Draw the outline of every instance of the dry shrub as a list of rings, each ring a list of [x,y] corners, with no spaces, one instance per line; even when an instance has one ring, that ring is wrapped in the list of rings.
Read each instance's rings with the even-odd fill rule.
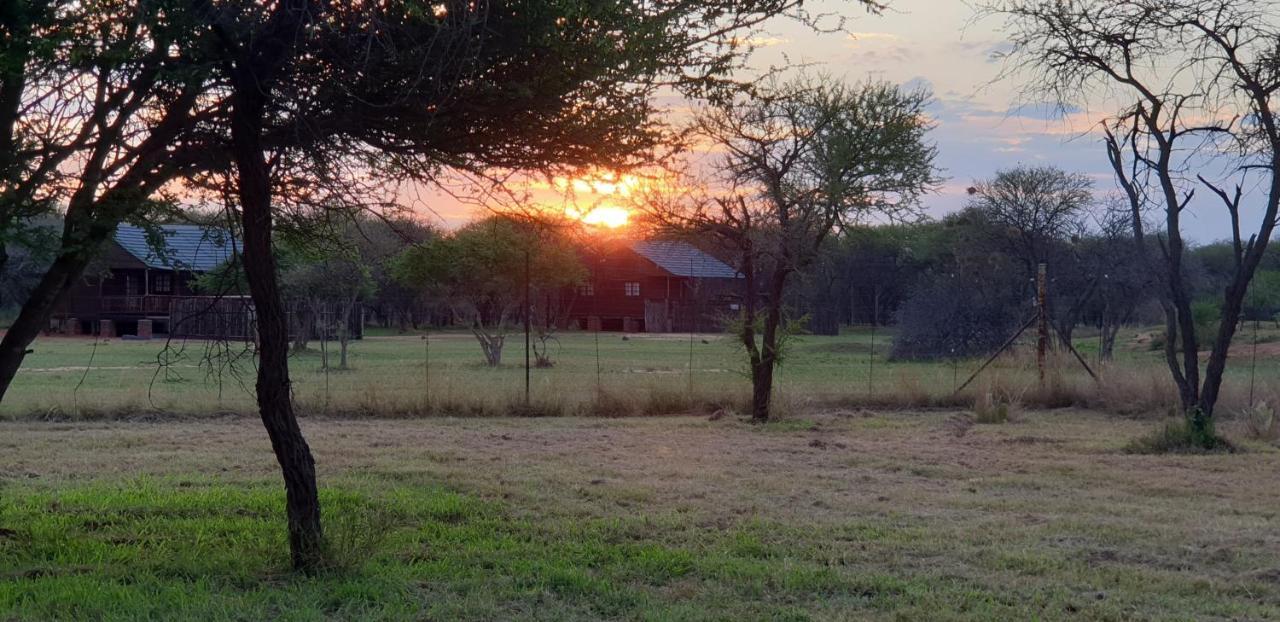
[[[1278,423],[1275,410],[1269,406],[1266,401],[1261,401],[1251,407],[1244,408],[1240,413],[1243,419],[1246,438],[1271,442],[1280,441],[1280,423]]]
[[[929,391],[921,381],[920,374],[911,374],[905,369],[898,369],[894,375],[893,392],[890,399],[885,402],[892,402],[892,405],[907,408],[927,406],[931,404],[931,395]],[[883,395],[878,393],[877,397],[883,399]]]
[[[677,387],[650,385],[643,400],[639,400],[641,414],[649,415],[687,414],[693,412],[693,399],[686,387]]]
[[[620,417],[638,415],[640,403],[634,394],[616,392],[612,390],[599,390],[593,402],[591,410],[593,415],[608,417]]]
[[[1118,414],[1129,415],[1164,413],[1177,407],[1178,392],[1167,369],[1161,366],[1128,367],[1108,366],[1101,373],[1094,396],[1084,401],[1085,406]]]
[[[1001,382],[1001,377],[996,377],[979,395],[973,405],[974,422],[981,424],[1001,424],[1006,423],[1014,419],[1021,413],[1025,388],[1020,388],[1014,385]]]
[[[1047,370],[1044,384],[1040,385],[1037,378],[1035,388],[1027,392],[1027,403],[1036,407],[1049,409],[1064,408],[1080,405],[1087,402],[1089,390],[1083,388],[1079,382],[1067,378],[1060,367],[1055,365]]]

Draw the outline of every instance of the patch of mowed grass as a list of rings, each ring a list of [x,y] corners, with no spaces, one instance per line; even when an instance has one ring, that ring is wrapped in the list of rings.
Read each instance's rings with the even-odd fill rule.
[[[340,542],[374,542],[369,548],[344,549],[348,562],[308,578],[288,571],[280,490],[271,482],[230,484],[208,479],[145,478],[115,483],[72,484],[55,490],[34,484],[7,484],[0,501],[0,618],[23,620],[68,619],[475,619],[528,618],[561,619],[639,618],[660,619],[808,619],[824,611],[887,608],[910,592],[923,599],[933,592],[927,582],[841,568],[803,529],[753,521],[723,531],[695,529],[679,516],[577,519],[514,516],[497,504],[437,488],[413,488],[380,481],[352,479],[322,490],[329,539]],[[379,529],[377,537],[346,531]]]
[[[589,515],[553,504],[533,510],[515,503],[368,473],[351,473],[323,483],[324,520],[339,563],[313,578],[288,572],[280,489],[274,480],[228,482],[217,478],[172,476],[110,481],[0,481],[0,620],[67,619],[311,619],[462,620],[523,619],[788,620],[890,617],[901,619],[1027,619],[1232,616],[1259,620],[1276,615],[1274,590],[1264,584],[1204,581],[1200,561],[1178,557],[1158,565],[1146,563],[1188,550],[1180,539],[1159,550],[1148,541],[1165,538],[1159,530],[1122,529],[1085,512],[1077,522],[1023,526],[993,499],[973,499],[987,510],[987,521],[959,521],[902,511],[849,516],[830,522],[783,522],[750,516],[718,516],[657,509],[647,502],[625,514]]]

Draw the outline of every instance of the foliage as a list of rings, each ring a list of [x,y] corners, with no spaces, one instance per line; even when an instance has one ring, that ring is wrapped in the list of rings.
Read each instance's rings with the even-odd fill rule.
[[[402,284],[419,289],[446,302],[459,322],[471,329],[481,345],[487,365],[500,365],[502,346],[512,321],[523,316],[520,307],[526,295],[526,271],[530,290],[550,294],[580,282],[587,274],[574,247],[555,231],[539,231],[532,223],[520,223],[504,217],[492,217],[468,225],[454,232],[408,249],[395,260],[393,272]]]
[[[1087,175],[1067,172],[1050,166],[1020,166],[998,172],[991,180],[979,181],[972,187],[969,207],[991,224],[990,230],[999,233],[998,243],[1023,262],[1026,275],[1034,274],[1036,264],[1050,261],[1055,249],[1081,233],[1084,217],[1094,200],[1092,192],[1093,183]]]
[[[991,354],[1012,335],[1027,318],[1029,311],[1024,299],[1016,295],[1018,282],[1010,286],[1007,273],[994,272],[987,276],[965,273],[948,275],[943,274],[930,277],[913,290],[911,297],[899,308],[897,315],[897,332],[894,337],[892,355],[896,359],[961,359]]]
[[[1191,306],[1192,319],[1196,327],[1197,334],[1206,335],[1211,335],[1217,332],[1222,315],[1221,306],[1221,301],[1210,298],[1202,298],[1194,301]]]

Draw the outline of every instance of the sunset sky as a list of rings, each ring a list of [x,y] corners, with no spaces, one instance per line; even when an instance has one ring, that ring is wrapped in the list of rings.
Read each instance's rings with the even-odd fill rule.
[[[872,77],[910,86],[926,86],[936,95],[931,111],[937,126],[931,135],[939,149],[939,163],[947,180],[941,192],[924,198],[926,213],[937,218],[964,205],[966,188],[1001,169],[1023,164],[1051,164],[1095,177],[1099,193],[1115,189],[1098,135],[1089,132],[1094,121],[1112,109],[1099,105],[1094,114],[1077,111],[1064,120],[1050,103],[1020,96],[1018,83],[998,80],[1001,66],[991,55],[1006,45],[999,22],[977,20],[964,0],[893,0],[891,10],[880,16],[867,15],[850,2],[821,2],[812,6],[814,12],[843,12],[848,18],[843,32],[817,33],[792,20],[774,19],[755,40],[759,47],[750,63],[757,69],[805,64],[812,70],[853,81]],[[1217,205],[1203,201],[1184,222],[1184,234],[1201,243],[1229,237],[1224,211]],[[419,199],[449,225],[472,218],[476,210],[440,194],[424,193]]]

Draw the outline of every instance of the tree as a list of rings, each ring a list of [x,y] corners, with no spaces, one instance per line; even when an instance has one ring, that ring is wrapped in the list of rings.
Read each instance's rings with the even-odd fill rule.
[[[1013,49],[1008,56],[1013,71],[1023,70],[1030,78],[1029,89],[1042,98],[1046,92],[1066,105],[1096,96],[1128,98],[1131,103],[1105,121],[1108,156],[1131,206],[1135,243],[1145,253],[1141,215],[1149,202],[1163,211],[1165,229],[1158,234],[1162,257],[1147,264],[1163,270],[1162,300],[1166,316],[1166,359],[1196,443],[1211,447],[1218,443],[1212,424],[1230,348],[1249,285],[1265,253],[1280,214],[1280,123],[1275,114],[1275,94],[1280,88],[1280,54],[1275,46],[1280,30],[1272,3],[1261,0],[1007,0],[988,4],[987,11],[1007,18]],[[1207,189],[1223,206],[1232,228],[1232,275],[1221,297],[1222,316],[1202,375],[1199,342],[1184,265],[1186,249],[1180,222],[1197,189]],[[1256,203],[1259,219],[1256,229],[1247,232],[1241,224],[1242,188],[1254,185],[1260,189],[1247,198]],[[1225,166],[1237,179],[1234,193],[1208,177]]]
[[[1023,263],[1027,275],[1034,274],[1037,264],[1048,262],[1056,247],[1081,232],[1083,217],[1093,201],[1092,182],[1087,175],[1069,173],[1050,166],[1020,166],[998,172],[991,180],[979,181],[971,188],[969,205],[1005,236],[1001,241],[1011,255]]]
[[[768,81],[751,95],[741,95],[702,110],[695,129],[724,153],[717,165],[723,190],[709,199],[661,199],[641,208],[666,227],[715,239],[736,257],[745,288],[739,338],[746,351],[753,386],[752,417],[759,422],[769,418],[775,368],[782,359],[788,317],[784,302],[792,278],[812,265],[826,239],[842,227],[877,217],[897,218],[915,213],[916,199],[938,181],[934,166],[935,149],[924,140],[930,124],[923,111],[930,97],[924,92],[906,92],[890,84],[872,82],[850,85],[825,79],[787,82]]]
[[[35,337],[44,329],[54,308],[122,220],[144,221],[172,203],[158,196],[171,181],[209,160],[213,151],[192,139],[192,132],[205,126],[214,104],[202,98],[208,88],[212,67],[206,56],[200,22],[185,2],[162,0],[147,2],[104,1],[75,3],[52,0],[8,0],[0,4],[0,246],[0,269],[12,246],[33,248],[31,220],[62,205],[61,231],[55,246],[37,248],[51,259],[23,302],[22,308],[0,342],[0,398],[6,392]]]
[[[1003,344],[1027,317],[1031,300],[1025,260],[1008,252],[1011,244],[1008,229],[994,225],[981,211],[971,207],[945,217],[940,223],[917,227],[912,244],[923,267],[922,272],[911,285],[909,295],[898,309],[892,357],[905,359],[951,359],[989,354]]]
[[[339,341],[339,370],[349,370],[348,358],[353,313],[360,301],[373,295],[376,290],[372,264],[378,258],[365,254],[369,247],[361,245],[356,222],[339,222],[337,231],[327,231],[324,226],[308,225],[301,235],[285,236],[283,242],[291,251],[286,254],[290,260],[281,264],[282,293],[290,305],[294,319],[294,352],[305,350],[308,338],[318,331],[326,342],[331,335]],[[331,367],[326,352],[323,367]],[[328,234],[317,236],[317,231]]]
[[[1098,224],[1096,232],[1084,238],[1080,244],[1080,267],[1092,284],[1090,299],[1080,306],[1082,311],[1096,318],[1101,333],[1100,356],[1104,361],[1113,359],[1117,335],[1122,327],[1134,320],[1140,305],[1152,300],[1153,280],[1132,240],[1131,223],[1126,208],[1109,205],[1097,216]]]
[[[20,137],[43,151],[7,185],[34,189],[32,197],[66,196],[64,232],[55,258],[0,344],[0,394],[8,388],[28,347],[66,291],[121,221],[145,219],[149,211],[173,202],[155,200],[166,184],[183,177],[183,191],[212,190],[240,212],[247,284],[258,315],[258,407],[284,475],[292,559],[298,569],[315,569],[323,560],[323,542],[313,460],[298,427],[289,394],[286,323],[272,247],[276,208],[314,206],[393,185],[410,177],[429,183],[448,169],[499,180],[512,171],[633,164],[646,159],[666,135],[652,99],[662,87],[693,95],[719,92],[745,52],[738,39],[766,18],[784,13],[805,19],[799,0],[616,3],[444,2],[428,6],[412,0],[371,3],[335,3],[324,0],[284,0],[266,5],[242,0],[158,0],[147,2],[106,1],[56,4],[58,10],[3,24],[27,43],[4,48],[5,77],[5,97],[17,87],[23,128],[53,128],[54,141]],[[4,210],[25,204],[20,193],[5,196]],[[44,64],[30,62],[34,50],[51,50]],[[45,69],[34,82],[23,72],[32,67]],[[32,2],[21,6],[52,7],[53,3]]]
[[[566,240],[552,232],[537,230],[534,224],[516,222],[508,218],[495,216],[468,225],[451,234],[408,249],[396,262],[395,271],[403,284],[425,290],[447,302],[457,321],[470,329],[480,345],[486,364],[493,367],[500,366],[503,347],[513,321],[533,311],[522,307],[526,298],[526,276],[531,293],[538,292],[538,298],[558,296],[561,290],[578,284],[586,274],[574,248]]]
[[[1051,166],[1019,166],[999,172],[990,180],[977,182],[969,191],[971,196],[969,207],[989,224],[990,242],[1020,262],[1024,291],[1030,292],[1040,264],[1046,264],[1051,286],[1058,293],[1073,292],[1076,296],[1055,296],[1049,301],[1051,315],[1064,343],[1068,344],[1084,303],[1093,293],[1096,282],[1081,280],[1080,258],[1069,246],[1083,234],[1084,220],[1093,201],[1092,180],[1086,175],[1067,172]]]

